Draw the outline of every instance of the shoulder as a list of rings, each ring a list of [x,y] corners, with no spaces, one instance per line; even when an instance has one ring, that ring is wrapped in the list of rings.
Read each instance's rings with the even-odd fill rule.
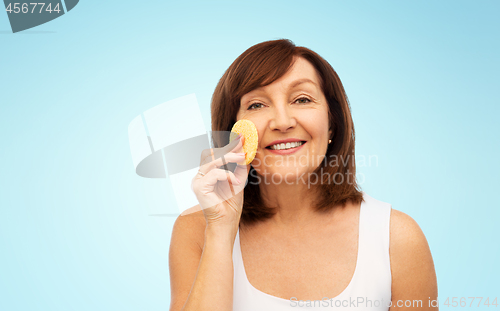
[[[391,209],[390,222],[390,246],[391,262],[394,258],[398,264],[397,260],[403,258],[417,256],[421,257],[428,253],[430,255],[428,243],[424,234],[420,227],[414,219],[408,215],[398,210]]]
[[[390,224],[390,244],[389,248],[392,277],[392,284],[393,296],[400,298],[402,296],[408,297],[408,299],[415,297],[422,297],[437,296],[437,284],[433,260],[427,240],[423,232],[420,227],[414,219],[408,215],[395,209],[391,209]]]
[[[405,213],[395,209],[391,209],[390,220],[390,234],[391,246],[404,246],[408,243],[415,244],[412,246],[418,246],[422,247],[424,242],[427,243],[424,235],[420,227],[414,219]]]
[[[199,248],[201,252],[202,248],[203,250],[206,222],[203,212],[198,204],[180,214],[175,221],[173,226],[172,235],[172,241],[177,241],[184,245],[189,244],[193,247]]]

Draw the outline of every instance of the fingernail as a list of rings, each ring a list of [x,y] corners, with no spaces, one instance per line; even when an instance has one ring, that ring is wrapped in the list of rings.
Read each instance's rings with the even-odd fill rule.
[[[243,153],[237,153],[237,155],[241,157],[241,156],[245,156],[247,154]]]
[[[239,185],[240,184],[242,183],[239,179],[235,178]]]

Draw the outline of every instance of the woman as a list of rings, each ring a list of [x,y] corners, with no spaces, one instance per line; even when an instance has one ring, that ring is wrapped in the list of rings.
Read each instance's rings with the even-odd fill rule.
[[[431,254],[425,236],[412,218],[359,190],[355,180],[354,129],[348,101],[341,82],[333,68],[315,52],[303,47],[296,47],[290,40],[274,40],[258,44],[250,48],[235,60],[218,83],[212,99],[212,131],[230,131],[235,122],[242,119],[251,120],[256,126],[259,138],[256,157],[250,165],[237,165],[234,171],[224,169],[227,163],[241,163],[245,156],[241,151],[243,138],[223,147],[228,142],[214,141],[225,154],[224,158],[202,155],[203,161],[192,185],[199,202],[198,211],[179,216],[174,225],[170,249],[171,310],[282,310],[338,308],[362,310],[431,309],[430,303],[437,298],[437,283]]]

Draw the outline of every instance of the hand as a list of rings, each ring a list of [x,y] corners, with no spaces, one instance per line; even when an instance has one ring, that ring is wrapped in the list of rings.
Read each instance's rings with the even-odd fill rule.
[[[243,205],[243,190],[247,181],[250,165],[244,165],[245,157],[242,147],[245,138],[242,136],[221,148],[215,148],[207,149],[202,152],[201,162],[199,171],[205,175],[197,173],[192,182],[192,188],[199,202],[207,222],[207,226],[218,227],[236,228],[238,227]],[[234,163],[239,163],[233,172],[218,168],[231,162]]]

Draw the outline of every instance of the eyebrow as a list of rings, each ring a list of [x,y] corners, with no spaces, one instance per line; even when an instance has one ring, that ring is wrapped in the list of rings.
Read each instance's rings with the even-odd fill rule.
[[[313,81],[307,78],[302,78],[304,79],[299,79],[295,81],[290,84],[289,89],[292,89],[296,87],[301,84],[307,83],[311,83],[318,87],[318,85]],[[263,89],[262,88],[262,87],[257,88],[257,90]]]
[[[290,84],[289,89],[292,89],[300,85],[300,84],[309,83],[310,83],[318,87],[318,85],[313,81],[307,78],[302,78],[304,79],[299,79],[295,81]],[[260,89],[262,88],[258,88],[258,90]]]

